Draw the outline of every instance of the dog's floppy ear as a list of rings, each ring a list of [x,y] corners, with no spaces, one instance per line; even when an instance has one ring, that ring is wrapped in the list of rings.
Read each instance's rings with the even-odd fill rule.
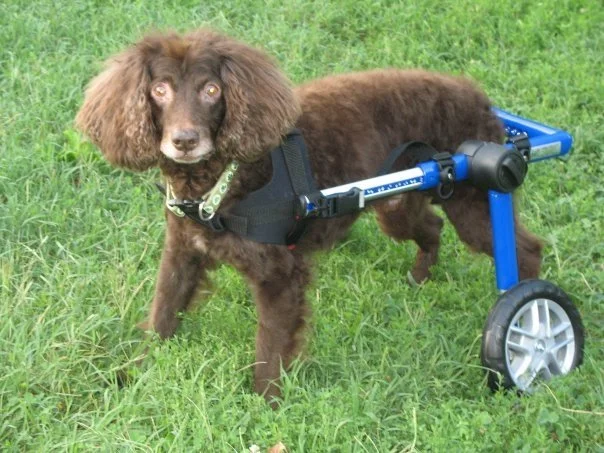
[[[150,100],[148,96],[150,77],[146,62],[146,50],[142,43],[107,61],[107,68],[90,82],[86,92],[84,102],[76,118],[76,126],[86,134],[101,150],[108,161],[114,165],[138,171],[144,170],[156,164],[159,156],[159,138],[153,122]]]
[[[226,107],[224,118],[216,139],[217,150],[227,152],[236,159],[249,162],[256,160],[279,143],[288,130],[292,128],[300,113],[299,105],[288,80],[268,56],[256,49],[232,40],[217,43],[216,49],[221,59],[220,70]]]

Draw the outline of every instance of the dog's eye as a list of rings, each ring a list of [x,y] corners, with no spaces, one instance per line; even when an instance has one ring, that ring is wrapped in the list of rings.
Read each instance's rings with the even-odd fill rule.
[[[163,84],[157,84],[153,89],[153,94],[158,97],[164,97],[167,93],[167,89],[165,85]]]
[[[165,98],[168,94],[169,87],[168,87],[167,83],[163,82],[161,82],[152,87],[152,94],[155,98],[160,99],[160,100]]]
[[[204,88],[204,93],[209,97],[213,99],[220,95],[220,89],[217,85],[212,83],[207,83]]]

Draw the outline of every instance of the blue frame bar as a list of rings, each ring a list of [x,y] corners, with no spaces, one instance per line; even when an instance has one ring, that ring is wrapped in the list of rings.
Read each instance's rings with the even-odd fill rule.
[[[495,268],[497,287],[499,291],[504,292],[508,290],[519,282],[519,277],[516,247],[515,229],[513,203],[513,198],[511,193],[503,193],[491,190],[488,193],[492,231],[493,253]]]
[[[436,187],[440,181],[440,171],[438,165],[435,161],[429,161],[425,162],[422,162],[417,165],[424,173],[422,184],[418,190],[427,190]],[[469,170],[468,157],[462,154],[454,154],[452,157],[454,162],[455,178],[455,182],[466,180],[468,178]]]
[[[573,142],[572,136],[567,132],[560,129],[556,129],[533,120],[521,117],[497,108],[492,108],[493,111],[503,123],[507,136],[510,137],[524,133],[528,135],[531,146],[531,163],[552,158],[567,157],[570,152]]]

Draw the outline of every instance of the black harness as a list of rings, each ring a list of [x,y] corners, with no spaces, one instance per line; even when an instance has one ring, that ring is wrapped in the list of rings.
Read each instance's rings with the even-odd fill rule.
[[[294,130],[285,137],[282,143],[271,152],[272,170],[272,177],[269,183],[246,197],[229,208],[228,212],[218,212],[210,218],[200,214],[201,201],[179,200],[168,200],[170,205],[178,208],[190,219],[216,232],[229,231],[257,242],[284,245],[294,245],[304,232],[308,220],[296,215],[296,202],[301,195],[317,192],[315,183],[310,166],[306,146],[300,130]],[[166,192],[160,187],[161,192]]]
[[[187,217],[215,232],[229,231],[243,237],[257,242],[292,246],[298,241],[304,232],[310,218],[329,218],[352,213],[360,209],[359,197],[363,197],[360,189],[353,189],[348,192],[326,197],[317,189],[310,166],[304,138],[299,130],[294,130],[287,135],[282,143],[271,152],[272,170],[272,177],[269,183],[232,206],[225,212],[217,212],[209,218],[200,211],[204,201],[177,200],[167,200],[170,208],[177,208]],[[394,149],[379,171],[378,176],[390,173],[400,157],[404,155],[404,167],[409,168],[418,163],[432,159],[443,162],[442,168],[451,168],[450,153],[439,153],[430,146],[420,142],[408,142]],[[452,185],[448,191],[444,185],[440,185],[436,194],[438,199],[447,199],[452,193]],[[314,210],[310,216],[300,209],[301,200],[305,200],[305,206],[312,205]],[[165,194],[164,188],[158,185],[159,189]]]

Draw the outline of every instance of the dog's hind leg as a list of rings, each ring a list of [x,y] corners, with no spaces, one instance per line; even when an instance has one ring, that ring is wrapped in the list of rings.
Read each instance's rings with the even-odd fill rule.
[[[423,194],[411,193],[402,196],[394,197],[388,200],[376,203],[375,208],[379,225],[384,233],[397,241],[414,240],[419,248],[416,257],[415,265],[408,275],[411,284],[419,284],[431,277],[430,268],[437,262],[440,243],[440,235],[443,224],[443,220],[433,212],[429,204],[428,200]]]
[[[488,201],[488,197],[485,192],[470,186],[461,184],[457,186],[454,196],[450,199],[443,203],[443,209],[455,228],[461,240],[467,244],[474,251],[484,253],[492,257],[493,253],[492,232]],[[519,223],[516,216],[515,225],[517,254],[520,280],[538,277],[540,269],[542,245],[539,239],[528,231],[523,225]]]

